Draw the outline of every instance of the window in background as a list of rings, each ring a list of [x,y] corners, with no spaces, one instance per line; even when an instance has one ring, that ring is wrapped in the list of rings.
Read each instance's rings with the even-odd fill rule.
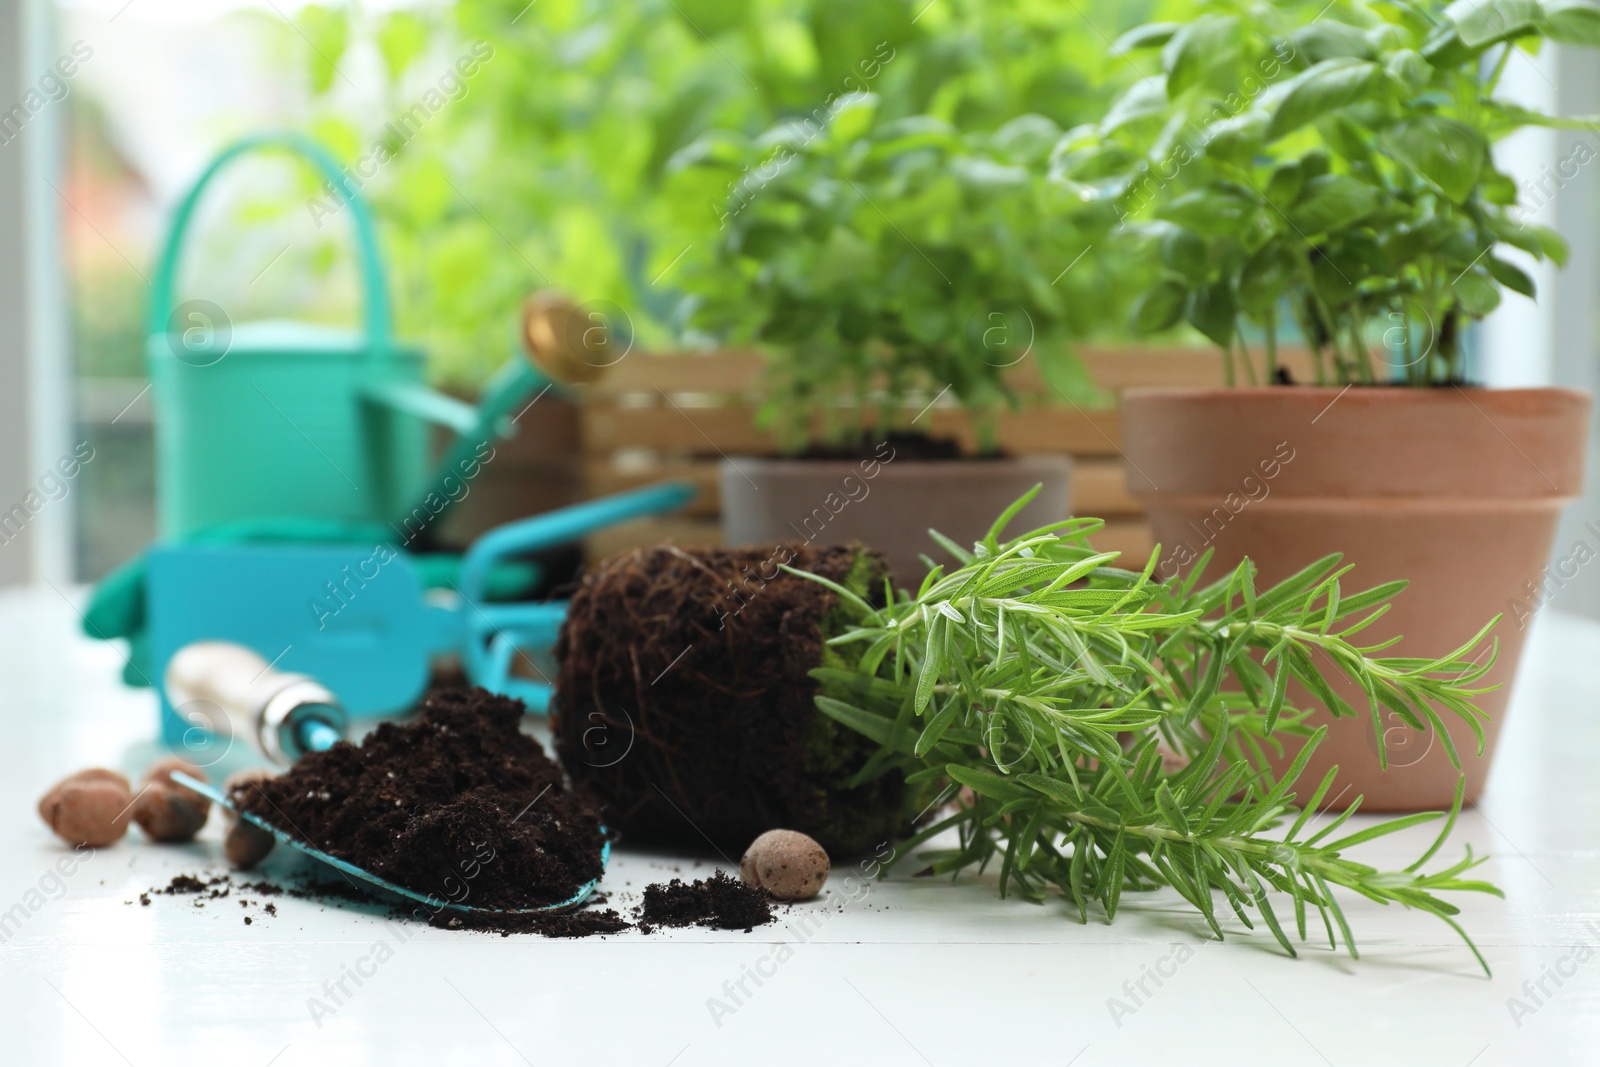
[[[147,388],[144,333],[150,278],[165,235],[171,209],[216,151],[237,136],[267,128],[304,127],[309,111],[299,71],[299,38],[289,21],[299,3],[187,3],[180,0],[93,0],[57,5],[59,48],[82,57],[67,91],[65,174],[61,182],[63,255],[68,276],[77,437],[94,451],[78,477],[75,561],[78,580],[93,581],[143,548],[155,536],[154,414]],[[334,259],[343,228],[333,224],[318,232],[305,212],[290,211],[313,181],[283,161],[271,159],[243,164],[227,175],[203,204],[179,279],[179,297],[205,296],[237,319],[291,315],[347,322],[353,290]]]
[[[1480,331],[1481,376],[1496,386],[1558,385],[1584,389],[1600,397],[1600,184],[1600,135],[1583,129],[1527,129],[1499,144],[1496,158],[1517,183],[1524,220],[1557,229],[1570,244],[1570,259],[1564,269],[1516,258],[1535,280],[1538,302],[1510,294]],[[1564,513],[1543,590],[1529,590],[1527,602],[1600,618],[1600,568],[1573,563],[1600,552],[1600,461],[1600,436],[1590,432],[1585,494]],[[1600,115],[1600,72],[1591,53],[1569,48],[1546,49],[1537,58],[1516,52],[1501,82],[1503,95],[1536,109],[1559,115]],[[1518,616],[1514,606],[1508,604],[1508,619]]]
[[[77,395],[78,439],[92,449],[93,459],[83,467],[78,479],[79,518],[75,562],[79,579],[96,579],[141,548],[153,535],[153,465],[150,405],[145,403],[142,328],[153,206],[150,188],[137,164],[120,151],[109,129],[106,113],[89,93],[81,92],[74,97],[68,143],[68,174],[61,191],[68,204],[62,232],[69,281],[70,321]]]

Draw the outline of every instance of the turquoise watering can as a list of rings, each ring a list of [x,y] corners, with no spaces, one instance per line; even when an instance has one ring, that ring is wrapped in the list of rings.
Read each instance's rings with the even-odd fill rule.
[[[156,436],[159,535],[168,540],[223,523],[276,518],[403,524],[452,474],[460,478],[485,442],[511,430],[510,416],[552,380],[531,364],[515,358],[490,382],[477,408],[424,386],[425,356],[420,349],[397,342],[393,335],[388,289],[370,211],[344,173],[320,145],[295,133],[247,137],[219,153],[180,202],[154,278],[146,325],[148,365],[159,417]],[[192,217],[203,193],[220,171],[242,156],[262,150],[286,151],[306,159],[333,187],[351,212],[364,297],[363,326],[357,333],[289,320],[232,324],[223,309],[203,299],[176,303],[175,278]],[[456,436],[438,467],[429,471],[430,424],[444,426]]]

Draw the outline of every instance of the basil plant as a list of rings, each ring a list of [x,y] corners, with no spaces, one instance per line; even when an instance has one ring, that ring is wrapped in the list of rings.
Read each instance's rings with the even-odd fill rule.
[[[1465,380],[1463,328],[1495,309],[1505,289],[1533,296],[1532,280],[1503,254],[1508,247],[1561,264],[1567,251],[1557,234],[1526,219],[1522,210],[1553,191],[1520,190],[1490,155],[1494,142],[1527,125],[1596,128],[1593,120],[1558,120],[1495,97],[1502,74],[1550,40],[1586,46],[1600,45],[1600,4],[1586,0],[1460,0],[1447,6],[1408,0],[1345,0],[1275,3],[1214,0],[1190,21],[1150,23],[1126,33],[1114,45],[1141,76],[1094,125],[1071,130],[1052,153],[1051,173],[1117,206],[1120,237],[1141,249],[1132,324],[1152,333],[1187,323],[1221,348],[1229,382],[1286,380],[1277,360],[1278,339],[1291,331],[1311,350],[1317,383],[1451,383]],[[1580,144],[1563,167],[1574,171],[1595,154]]]
[[[786,121],[753,138],[726,131],[700,139],[672,160],[674,200],[691,220],[677,283],[686,294],[681,321],[689,333],[722,342],[759,344],[768,359],[766,419],[786,448],[849,445],[890,429],[924,430],[921,410],[946,393],[974,416],[981,449],[994,446],[998,413],[1017,401],[1006,381],[1009,369],[1032,357],[1049,383],[1069,398],[1085,399],[1093,390],[1067,348],[1117,306],[1122,294],[1106,276],[1080,263],[1118,221],[1110,203],[1083,199],[1075,187],[1048,178],[1048,160],[1063,131],[1046,116],[1023,114],[991,132],[967,132],[929,115],[881,120],[875,94],[844,96],[818,116]]]

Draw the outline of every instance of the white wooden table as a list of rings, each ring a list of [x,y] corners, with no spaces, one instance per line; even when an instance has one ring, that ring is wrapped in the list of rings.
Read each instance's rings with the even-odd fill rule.
[[[1485,805],[1463,817],[1457,838],[1492,857],[1481,872],[1504,889],[1508,899],[1465,897],[1463,918],[1495,970],[1489,981],[1447,928],[1426,917],[1351,899],[1347,907],[1363,953],[1359,963],[1313,946],[1291,961],[1266,938],[1239,931],[1221,945],[1201,938],[1195,917],[1172,895],[1126,898],[1116,925],[1076,925],[1061,907],[998,901],[991,881],[892,880],[863,889],[837,868],[826,896],[751,934],[687,930],[563,941],[394,926],[374,914],[332,904],[279,898],[279,916],[242,924],[242,909],[158,896],[148,908],[126,902],[177,874],[220,866],[217,822],[189,848],[152,847],[134,831],[57,883],[51,872],[65,851],[34,815],[37,796],[62,773],[97,762],[137,773],[152,755],[154,696],[118,685],[119,650],[79,638],[73,608],[52,589],[0,593],[0,700],[7,728],[0,758],[0,1063],[95,1065],[529,1064],[887,1064],[1046,1064],[1392,1065],[1597,1064],[1600,1050],[1600,625],[1554,614],[1537,623]],[[627,906],[627,894],[675,872],[708,874],[710,862],[620,850],[605,884]],[[1368,847],[1367,856],[1404,865],[1426,844],[1427,828]],[[334,1005],[327,988],[357,966],[369,974]]]

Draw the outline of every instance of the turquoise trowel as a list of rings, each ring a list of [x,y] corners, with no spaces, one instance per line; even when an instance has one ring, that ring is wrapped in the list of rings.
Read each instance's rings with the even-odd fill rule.
[[[225,642],[200,640],[180,650],[169,663],[163,679],[163,691],[178,706],[208,721],[207,737],[186,738],[188,751],[214,743],[219,736],[227,743],[245,738],[259,753],[278,765],[287,765],[307,753],[325,751],[345,737],[348,717],[338,697],[314,677],[279,671],[245,647]],[[474,907],[434,897],[393,883],[292,835],[256,815],[239,809],[224,790],[180,772],[173,772],[172,779],[267,833],[279,844],[329,866],[348,877],[438,911],[442,910],[503,914],[554,912],[582,906],[596,887],[598,879],[585,883],[570,897],[555,904],[512,911]],[[602,873],[608,863],[610,846],[607,840],[601,850]]]

